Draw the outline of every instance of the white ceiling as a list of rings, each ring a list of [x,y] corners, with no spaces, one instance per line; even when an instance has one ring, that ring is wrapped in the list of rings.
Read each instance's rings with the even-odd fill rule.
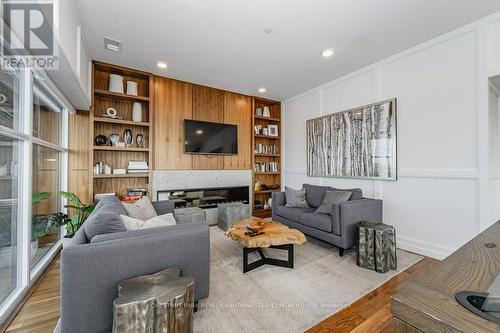
[[[92,58],[98,60],[135,68],[178,79],[251,95],[258,95],[258,87],[267,87],[266,97],[282,100],[293,96],[444,33],[500,10],[500,1],[495,0],[165,0],[76,0]],[[123,41],[122,53],[111,52],[103,48],[103,36]],[[327,59],[321,56],[321,50],[328,47],[335,47],[335,56]],[[155,66],[158,59],[168,62],[168,70],[161,70]],[[263,32],[266,28],[274,30],[270,35]]]

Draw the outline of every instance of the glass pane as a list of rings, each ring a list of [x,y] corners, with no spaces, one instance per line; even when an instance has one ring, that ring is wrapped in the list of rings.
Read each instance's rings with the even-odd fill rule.
[[[19,149],[17,141],[0,135],[0,303],[16,287],[17,255],[17,213],[18,199],[17,178],[19,167],[18,163],[19,159]]]
[[[33,87],[33,136],[51,143],[60,144],[61,120],[61,111],[62,109],[56,100],[50,96],[53,96],[46,91],[42,85],[38,84],[36,78]]]
[[[60,238],[60,227],[52,226],[52,214],[60,211],[59,180],[60,165],[59,160],[59,152],[55,150],[37,145],[33,145],[33,156],[32,211],[31,267],[33,268],[49,250]]]
[[[13,129],[18,130],[19,126],[19,73],[18,71],[10,71],[0,70],[0,125]]]

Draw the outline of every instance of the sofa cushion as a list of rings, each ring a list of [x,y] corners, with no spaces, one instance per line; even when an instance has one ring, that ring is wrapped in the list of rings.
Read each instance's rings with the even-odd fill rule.
[[[286,204],[287,207],[302,208],[308,208],[309,206],[306,200],[306,193],[305,189],[298,190],[285,186],[285,190]]]
[[[306,191],[306,199],[309,206],[316,208],[320,206],[323,200],[325,194],[327,190],[332,190],[332,188],[328,186],[321,186],[306,184],[304,184],[303,187]]]
[[[110,233],[125,231],[126,230],[122,221],[119,215],[113,212],[106,212],[101,210],[97,212],[90,215],[87,219],[83,225],[84,231],[86,236],[89,241],[91,241],[93,237],[103,234]]]
[[[324,197],[321,205],[316,209],[315,213],[327,214],[332,215],[332,210],[333,204],[340,204],[340,203],[348,201],[352,194],[352,192],[344,191],[339,191],[327,190]]]
[[[146,229],[163,227],[169,225],[175,225],[176,221],[172,213],[168,213],[166,214],[157,216],[152,218],[145,221],[127,216],[128,215],[120,215],[121,218],[127,232],[128,231]]]
[[[112,212],[116,214],[121,215],[126,214],[126,213],[122,205],[120,200],[115,196],[111,196],[107,196],[101,199],[97,204],[93,211],[93,215],[94,214],[98,212]]]
[[[327,232],[332,232],[332,216],[326,214],[310,213],[305,213],[300,216],[300,223],[307,226],[320,230]]]
[[[344,189],[332,188],[332,190],[338,191],[342,191],[351,192],[352,194],[349,200],[349,201],[362,199],[363,198],[363,194],[361,189],[360,188]]]
[[[127,216],[145,221],[158,216],[151,202],[147,196],[145,196],[135,202],[130,203],[122,202],[124,208]]]
[[[314,211],[316,209],[312,208],[295,208],[284,206],[279,206],[275,214],[293,221],[295,222],[299,222],[300,220],[300,216],[305,213],[309,213]]]

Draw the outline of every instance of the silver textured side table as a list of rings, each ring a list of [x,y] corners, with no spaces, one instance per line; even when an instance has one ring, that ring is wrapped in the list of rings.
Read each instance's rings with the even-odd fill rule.
[[[218,217],[217,215],[218,222],[218,226],[221,230],[226,231],[232,223],[250,217],[250,208],[248,204],[246,204],[235,202],[237,203],[227,203],[218,205]]]
[[[191,333],[193,329],[194,282],[192,277],[181,277],[180,267],[172,267],[154,274],[141,276],[122,281],[118,285],[118,298],[113,301],[113,333]]]
[[[381,223],[374,223],[363,221],[358,224],[357,262],[358,266],[384,273],[391,269],[397,269],[396,244],[396,236],[394,227]]]

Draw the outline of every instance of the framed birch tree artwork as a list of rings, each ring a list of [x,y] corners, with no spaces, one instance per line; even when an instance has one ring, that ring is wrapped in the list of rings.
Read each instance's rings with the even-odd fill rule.
[[[392,99],[308,120],[306,125],[307,139],[307,176],[351,178],[360,178],[384,180],[397,180],[397,132],[396,99]]]

